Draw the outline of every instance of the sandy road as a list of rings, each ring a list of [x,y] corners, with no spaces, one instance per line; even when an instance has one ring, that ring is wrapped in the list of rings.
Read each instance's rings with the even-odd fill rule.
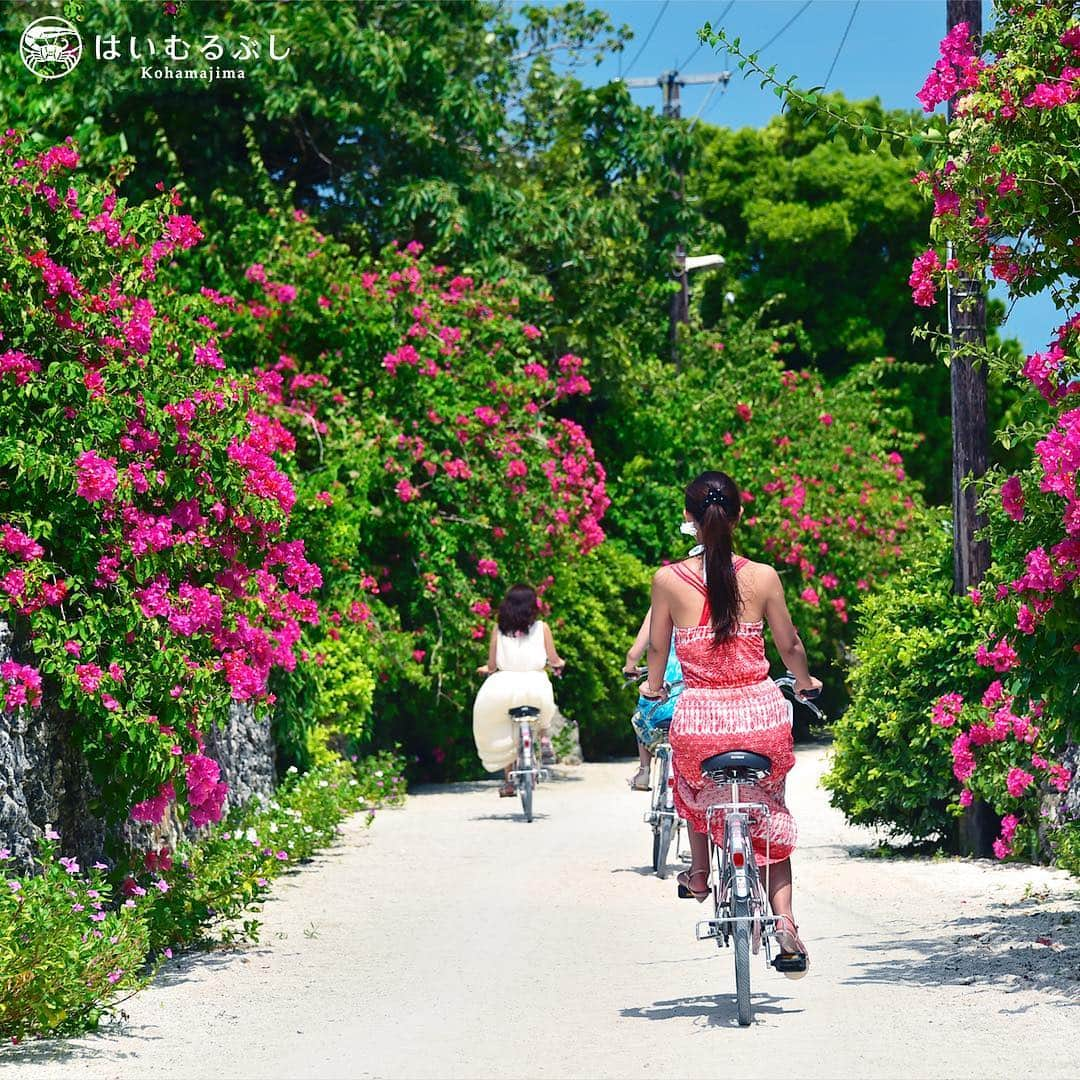
[[[796,983],[755,963],[754,1026],[737,1028],[731,953],[694,940],[693,926],[703,909],[645,871],[650,837],[640,818],[647,797],[627,791],[628,764],[567,768],[537,792],[537,821],[526,826],[510,800],[498,800],[492,783],[421,789],[401,811],[383,813],[371,831],[350,822],[340,845],[279,885],[265,912],[265,939],[258,947],[179,958],[150,988],[127,1003],[127,1021],[93,1038],[0,1051],[0,1072],[33,1078],[504,1077],[954,1077],[1077,1076],[1076,1032],[1080,1029],[1080,924],[1075,884],[1060,872],[962,861],[884,860],[865,856],[870,834],[846,827],[817,786],[825,751],[801,749],[788,794],[802,832],[796,860],[796,910],[814,961],[809,977]]]

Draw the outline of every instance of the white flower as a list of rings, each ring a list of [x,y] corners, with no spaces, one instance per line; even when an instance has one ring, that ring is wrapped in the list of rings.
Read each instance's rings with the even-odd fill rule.
[[[249,827],[247,830],[245,835],[247,840],[253,844],[257,845],[259,842],[256,831],[253,827]]]
[[[298,769],[294,764],[287,769],[287,774],[294,774],[298,773]]]
[[[318,784],[318,788],[324,789],[329,786],[329,782],[325,780],[320,780]]]
[[[270,822],[269,827],[269,831],[271,834],[275,834],[280,830],[276,822]]]

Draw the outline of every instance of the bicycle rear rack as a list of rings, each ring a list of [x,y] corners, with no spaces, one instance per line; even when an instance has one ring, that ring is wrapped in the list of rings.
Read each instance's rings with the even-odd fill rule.
[[[537,782],[548,782],[550,779],[550,774],[547,769],[541,768],[534,768],[522,770],[512,770],[509,774],[509,778],[516,781],[517,779],[526,775],[532,775]]]

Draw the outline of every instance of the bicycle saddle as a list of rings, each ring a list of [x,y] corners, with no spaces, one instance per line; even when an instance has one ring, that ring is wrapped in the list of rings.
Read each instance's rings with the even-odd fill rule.
[[[749,751],[735,750],[709,757],[701,762],[701,773],[706,774],[734,771],[767,775],[771,770],[771,761],[766,756]]]
[[[509,709],[509,715],[516,719],[540,716],[540,709],[532,706],[520,706]]]

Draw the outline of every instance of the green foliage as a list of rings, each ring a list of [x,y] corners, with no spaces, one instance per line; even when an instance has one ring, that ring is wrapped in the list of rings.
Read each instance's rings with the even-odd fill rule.
[[[220,940],[257,939],[259,913],[273,878],[332,842],[342,819],[366,808],[370,824],[377,807],[399,805],[404,799],[403,762],[395,754],[383,753],[354,764],[335,758],[302,776],[293,769],[271,799],[251,801],[194,841],[185,841],[174,851],[148,852],[145,865],[115,886],[103,874],[104,866],[85,870],[72,860],[57,859],[57,845],[48,839],[39,844],[36,874],[7,877],[0,892],[0,1037],[16,1040],[34,1036],[75,1034],[93,1028],[114,1000],[141,986],[173,948]]]
[[[854,660],[848,676],[851,704],[833,725],[833,763],[823,782],[831,794],[830,802],[856,824],[881,827],[891,835],[921,840],[950,834],[956,797],[948,731],[931,723],[927,704],[946,692],[975,689],[980,675],[972,654],[978,635],[974,609],[966,598],[954,596],[951,587],[951,552],[947,519],[928,521],[926,549],[917,553],[909,565],[865,598],[859,606],[859,631],[853,646]]]
[[[680,371],[661,364],[642,365],[635,374],[638,407],[632,415],[619,416],[611,434],[635,451],[613,478],[612,532],[652,565],[685,553],[677,532],[683,512],[682,487],[701,471],[711,468],[726,470],[747,494],[735,544],[743,554],[778,566],[794,619],[814,664],[840,662],[850,631],[848,622],[855,597],[893,572],[904,560],[903,545],[921,504],[919,487],[906,476],[899,451],[912,446],[910,412],[882,384],[888,365],[866,366],[830,387],[809,371],[797,372],[784,367],[785,337],[747,322],[724,337],[696,330],[685,337]]]
[[[143,963],[150,945],[146,914],[152,903],[150,896],[118,907],[112,900],[113,889],[98,867],[84,870],[73,860],[59,861],[56,842],[47,839],[38,843],[38,873],[23,877],[2,873],[9,854],[0,850],[0,970],[0,1037],[15,1040],[41,1034],[71,1035],[95,1026],[108,1000],[139,987],[145,982]]]
[[[724,292],[734,287],[740,311],[752,311],[776,297],[772,314],[782,323],[799,321],[805,335],[792,359],[802,363],[812,358],[826,376],[836,376],[869,358],[889,355],[931,364],[929,349],[911,344],[916,320],[905,287],[912,259],[924,242],[931,214],[910,181],[920,159],[913,151],[896,158],[828,139],[823,118],[808,120],[806,109],[796,107],[773,119],[763,129],[707,129],[705,151],[689,181],[707,217],[724,228],[725,271],[735,280],[717,279],[706,288],[701,307],[707,323],[724,319]],[[876,100],[854,106],[881,121],[907,119],[906,114],[887,115]],[[827,96],[836,106],[847,105],[839,93]],[[947,373],[937,378],[947,394]]]
[[[621,691],[621,668],[627,651],[648,608],[651,571],[616,541],[610,541],[565,568],[546,597],[551,609],[549,621],[559,653],[567,662],[566,673],[555,685],[556,699],[564,713],[578,723],[582,748],[587,759],[630,754],[634,751],[634,736],[628,720],[635,703],[631,693]]]

